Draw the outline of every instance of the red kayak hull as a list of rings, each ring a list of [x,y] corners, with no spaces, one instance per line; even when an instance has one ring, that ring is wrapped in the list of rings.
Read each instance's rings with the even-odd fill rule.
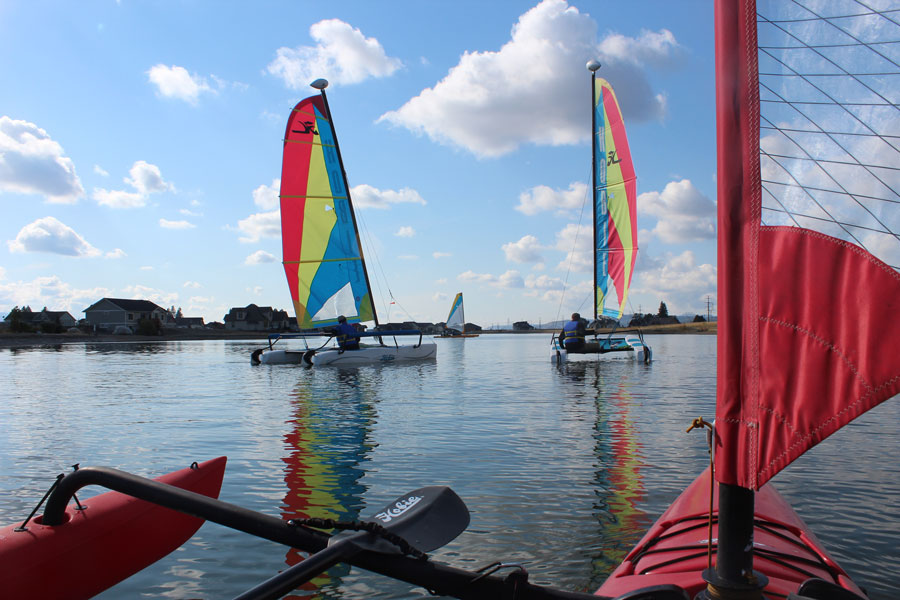
[[[710,473],[708,468],[672,504],[597,591],[597,595],[614,597],[652,585],[675,584],[686,590],[691,597],[707,587],[701,572],[708,567],[707,549],[709,534],[708,526]],[[836,584],[861,596],[866,596],[842,569],[824,550],[809,528],[770,483],[760,489],[755,498],[754,569],[766,575],[769,581],[764,593],[782,597],[797,590],[801,583],[811,578],[819,578]],[[717,493],[713,507],[714,521],[712,534],[714,566],[717,535],[718,497]]]
[[[203,523],[203,519],[158,506],[111,490],[82,502],[83,510],[76,510],[74,503],[66,509],[66,523],[52,527],[40,525],[40,516],[30,521],[25,532],[14,532],[19,524],[0,529],[0,589],[5,598],[63,598],[72,599],[89,598],[112,586],[170,553],[190,539]],[[220,493],[227,457],[220,457],[202,463],[196,468],[187,468],[156,478],[161,482],[215,498]]]

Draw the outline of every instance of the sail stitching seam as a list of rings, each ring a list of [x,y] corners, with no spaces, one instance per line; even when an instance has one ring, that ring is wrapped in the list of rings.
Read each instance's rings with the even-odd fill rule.
[[[800,235],[805,235],[835,244],[839,245],[845,249],[851,251],[876,266],[896,280],[900,282],[900,273],[859,246],[842,239],[827,235],[817,231],[804,228],[779,226],[764,226],[763,229],[770,230],[784,230],[790,233]]]
[[[814,427],[809,433],[797,440],[782,452],[775,456],[759,473],[759,479],[765,479],[767,473],[776,468],[777,464],[792,453],[797,447],[818,436],[820,432],[834,422],[842,420],[843,416],[849,412],[856,411],[858,406],[870,406],[870,400],[883,390],[891,387],[900,379],[900,375],[896,375],[878,386],[873,385],[864,379],[856,367],[839,348],[800,326],[768,317],[760,317],[760,320],[790,328],[805,335],[821,344],[839,356],[847,365],[850,370],[865,388],[867,393],[845,407],[839,412]],[[759,407],[796,432],[797,430],[784,415],[760,403]]]
[[[761,186],[759,129],[760,113],[756,18],[755,4],[748,1],[745,5],[744,23],[745,57],[748,98],[746,105],[748,139],[752,145],[748,150],[750,165],[749,181],[750,185],[751,220],[750,243],[749,251],[752,258],[749,267],[750,306],[751,314],[758,314],[759,310],[758,270],[759,238],[761,215]],[[750,392],[754,400],[754,412],[751,416],[751,420],[758,424],[759,418],[759,374],[760,370],[759,335],[758,327],[750,329],[751,356],[757,357],[750,379]],[[750,462],[749,474],[757,474],[759,466],[758,460],[759,426],[750,428],[749,434],[750,450],[748,458]]]

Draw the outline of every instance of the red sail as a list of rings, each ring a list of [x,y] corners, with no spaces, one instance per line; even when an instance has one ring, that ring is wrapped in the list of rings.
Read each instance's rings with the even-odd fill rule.
[[[900,277],[895,270],[856,244],[801,227],[774,227],[761,224],[765,188],[760,169],[760,95],[757,38],[757,13],[755,0],[724,0],[716,3],[718,191],[718,291],[719,295],[716,480],[755,490],[814,445],[872,407],[900,392],[900,352],[895,348],[900,335]]]

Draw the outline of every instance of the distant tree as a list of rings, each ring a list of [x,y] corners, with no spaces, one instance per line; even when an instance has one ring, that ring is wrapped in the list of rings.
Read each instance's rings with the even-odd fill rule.
[[[667,317],[669,316],[668,312],[667,307],[664,301],[661,301],[658,311],[657,316],[662,318],[663,317]]]
[[[21,308],[16,306],[10,311],[5,320],[10,323],[10,330],[13,332],[19,332],[23,333],[32,332],[33,330],[29,323],[31,310],[28,306]]]
[[[698,314],[693,318],[693,322],[695,323],[699,323],[706,322],[706,319],[702,316]]]
[[[138,323],[136,334],[141,335],[161,335],[162,331],[161,322],[157,319],[140,319]]]

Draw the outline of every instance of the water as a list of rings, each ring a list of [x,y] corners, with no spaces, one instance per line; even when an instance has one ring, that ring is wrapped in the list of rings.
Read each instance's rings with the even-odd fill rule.
[[[707,461],[704,434],[684,432],[695,416],[714,417],[715,336],[647,336],[655,355],[650,366],[625,360],[573,363],[558,369],[548,362],[549,335],[486,335],[472,339],[438,339],[438,361],[351,369],[250,366],[249,354],[259,343],[224,341],[72,345],[22,350],[0,350],[0,379],[5,385],[0,411],[0,523],[11,524],[27,515],[55,476],[74,463],[111,466],[152,477],[222,454],[229,457],[221,499],[283,518],[310,516],[349,519],[370,515],[403,493],[425,485],[449,485],[465,500],[471,512],[471,525],[456,541],[431,554],[436,560],[472,570],[497,560],[525,564],[533,582],[592,592]],[[900,508],[900,471],[896,433],[900,404],[894,399],[875,409],[806,455],[776,478],[776,484],[836,559],[876,599],[894,598],[900,586]],[[184,547],[103,594],[99,598],[229,598],[240,594],[299,559],[290,549],[208,523]],[[427,596],[425,590],[338,565],[295,595],[334,598],[407,598]]]

